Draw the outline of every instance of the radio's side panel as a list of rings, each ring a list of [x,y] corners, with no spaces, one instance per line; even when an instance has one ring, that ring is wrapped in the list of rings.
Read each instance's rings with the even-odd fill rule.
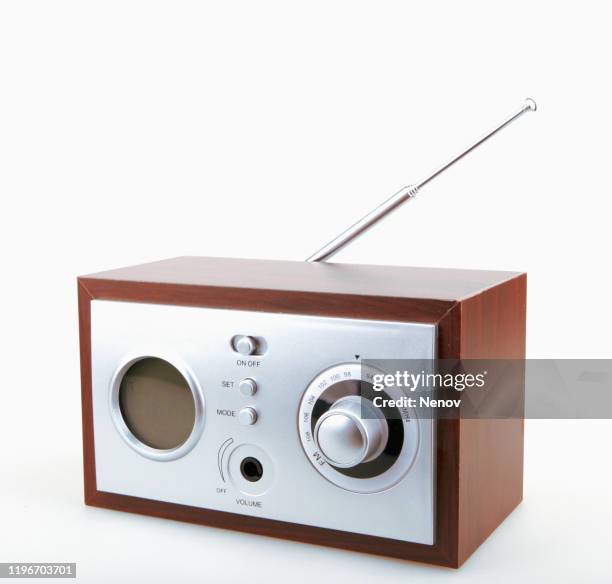
[[[523,462],[524,422],[522,418],[507,419],[461,419],[459,441],[460,446],[459,513],[459,548],[458,562],[460,566],[496,528],[522,500],[523,490]],[[524,359],[526,334],[526,275],[522,274],[461,303],[461,359]],[[517,386],[515,399],[520,399],[523,388]]]
[[[81,398],[82,420],[83,459],[84,481],[84,496],[86,504],[92,504],[96,491],[95,453],[94,447],[93,424],[92,386],[91,363],[91,303],[92,297],[86,286],[80,280],[77,287],[79,319],[80,367],[81,375]]]

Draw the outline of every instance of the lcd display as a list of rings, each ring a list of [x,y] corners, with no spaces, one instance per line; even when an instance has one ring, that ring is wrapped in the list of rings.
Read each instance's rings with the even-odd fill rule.
[[[168,362],[158,358],[145,358],[133,364],[123,377],[119,391],[119,403],[122,416],[128,428],[137,439],[149,447],[162,450],[177,448],[187,440],[193,429],[196,411],[194,398],[188,383],[179,371]]]

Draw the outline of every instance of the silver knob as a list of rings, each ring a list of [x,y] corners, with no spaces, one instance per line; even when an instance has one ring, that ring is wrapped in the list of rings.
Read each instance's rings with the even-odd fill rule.
[[[239,384],[239,390],[243,396],[252,396],[256,393],[258,388],[257,384],[255,380],[251,378],[246,378],[241,380]]]
[[[341,468],[349,468],[375,459],[383,452],[388,440],[388,425],[381,411],[369,401],[357,396],[349,396],[339,400],[333,404],[331,408],[320,417],[315,427],[314,435],[318,448],[323,456],[331,465]]]
[[[251,355],[256,352],[257,346],[257,341],[253,337],[247,336],[240,336],[235,342],[235,349],[241,354],[245,356]]]
[[[245,407],[239,411],[238,416],[238,420],[240,424],[246,426],[255,424],[257,420],[257,412],[254,408],[250,407]]]

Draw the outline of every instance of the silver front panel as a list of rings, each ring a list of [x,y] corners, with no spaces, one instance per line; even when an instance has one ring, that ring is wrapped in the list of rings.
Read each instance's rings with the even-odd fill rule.
[[[356,357],[372,359],[430,359],[435,357],[436,326],[407,323],[293,315],[94,300],[91,304],[93,403],[97,490],[144,498],[426,544],[434,544],[435,457],[434,422],[429,419],[418,419],[418,449],[408,472],[390,487],[376,493],[357,493],[332,483],[314,468],[301,445],[298,427],[298,413],[302,396],[310,383],[324,370],[338,364],[356,362]],[[179,369],[204,401],[194,441],[181,456],[151,456],[131,444],[117,418],[121,414],[113,404],[113,390],[127,363],[144,356],[164,357]],[[239,334],[265,340],[265,353],[247,358],[237,353],[231,343]],[[240,474],[240,462],[246,457],[256,457],[264,466],[264,475],[259,482],[249,482]],[[253,396],[244,396],[238,389],[239,382],[247,376],[257,381],[258,390]],[[247,406],[258,412],[254,425],[240,425],[238,413]]]

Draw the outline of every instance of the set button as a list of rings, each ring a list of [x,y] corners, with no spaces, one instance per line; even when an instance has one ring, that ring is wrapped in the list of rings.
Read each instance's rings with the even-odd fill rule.
[[[258,388],[257,384],[255,380],[251,378],[245,378],[239,382],[239,389],[240,393],[246,397],[252,396],[256,393]]]

